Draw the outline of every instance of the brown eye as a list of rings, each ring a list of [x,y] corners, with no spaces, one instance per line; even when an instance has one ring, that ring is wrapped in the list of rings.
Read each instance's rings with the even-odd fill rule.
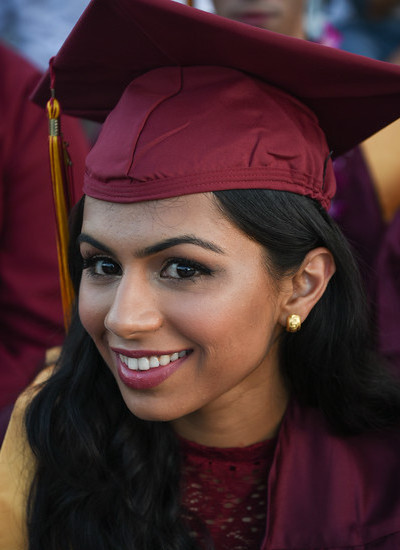
[[[185,278],[192,277],[196,274],[196,270],[192,267],[183,265],[176,264],[176,271],[177,275],[181,278]]]
[[[118,263],[109,258],[97,257],[91,257],[83,260],[83,269],[87,269],[92,275],[101,276],[116,276],[121,275],[121,269]]]
[[[189,278],[195,276],[197,272],[195,268],[191,266],[181,263],[175,262],[172,263],[163,270],[162,275],[163,277],[178,278]]]
[[[211,270],[200,264],[187,260],[179,260],[175,259],[170,261],[163,269],[161,273],[161,278],[180,279],[192,279],[198,277],[202,275],[211,275]]]
[[[118,275],[120,272],[120,267],[115,263],[111,261],[107,260],[98,260],[95,265],[95,272],[102,275],[102,274],[109,275]]]

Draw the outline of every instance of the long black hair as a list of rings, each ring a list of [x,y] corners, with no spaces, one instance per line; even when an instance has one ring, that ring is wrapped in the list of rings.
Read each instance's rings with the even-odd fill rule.
[[[189,550],[197,548],[184,521],[180,489],[180,454],[176,439],[168,423],[142,421],[132,415],[126,407],[113,377],[81,323],[76,310],[56,371],[33,400],[27,412],[26,423],[29,442],[37,458],[37,468],[28,505],[29,550]],[[357,268],[344,238],[334,223],[315,201],[294,194],[267,190],[233,190],[213,193],[222,214],[267,249],[267,269],[276,280],[296,271],[309,251],[320,246],[326,246],[335,257],[336,271],[325,292],[297,334],[283,334],[280,344],[280,364],[289,392],[304,406],[319,407],[333,430],[343,436],[387,428],[400,418],[400,390],[387,371],[379,366],[370,350],[371,335],[368,326],[368,313]],[[74,288],[78,291],[82,268],[76,240],[81,228],[83,204],[81,200],[72,219],[70,265]]]

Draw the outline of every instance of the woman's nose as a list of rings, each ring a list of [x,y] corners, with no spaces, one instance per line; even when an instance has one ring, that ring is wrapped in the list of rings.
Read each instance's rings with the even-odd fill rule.
[[[113,301],[105,319],[105,328],[121,338],[127,339],[137,337],[140,333],[153,332],[159,329],[162,325],[163,321],[163,317],[158,307],[157,295],[155,289],[151,287],[151,283],[143,277],[130,277],[123,275],[115,294]]]

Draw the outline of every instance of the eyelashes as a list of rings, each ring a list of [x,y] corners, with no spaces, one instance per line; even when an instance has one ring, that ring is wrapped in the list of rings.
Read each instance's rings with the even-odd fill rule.
[[[204,276],[209,276],[213,275],[214,271],[205,265],[187,258],[175,257],[167,260],[160,268],[159,275],[160,279],[183,280],[194,280]],[[109,257],[95,255],[82,258],[82,268],[91,276],[96,278],[117,277],[121,276],[123,273],[122,267],[116,261]]]
[[[163,278],[180,279],[191,279],[196,278],[202,275],[207,275],[209,276],[213,274],[213,270],[195,261],[184,258],[172,258],[166,262],[159,275]]]
[[[118,276],[122,274],[122,270],[118,263],[108,257],[95,255],[91,256],[82,258],[82,268],[88,272],[92,276],[97,276],[101,277],[108,276]]]

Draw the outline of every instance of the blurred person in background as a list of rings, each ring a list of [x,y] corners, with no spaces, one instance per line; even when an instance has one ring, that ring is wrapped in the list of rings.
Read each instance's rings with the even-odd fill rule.
[[[400,45],[400,0],[326,0],[326,16],[328,20],[337,30],[340,36],[339,42],[340,48],[350,52],[381,60],[391,60]]]
[[[396,368],[400,368],[400,332],[397,325],[397,318],[400,305],[400,123],[397,121],[361,144],[360,148],[349,153],[336,161],[338,192],[332,213],[357,250],[362,260],[361,265],[378,327],[378,347]],[[338,45],[341,49],[369,57],[400,64],[400,0],[329,0],[327,6],[328,24],[338,31]]]
[[[0,40],[4,41],[12,49],[20,54],[42,72],[48,67],[49,59],[56,54],[68,34],[88,4],[88,0],[70,0],[66,2],[61,0],[0,0]],[[97,137],[100,128],[98,124],[81,119],[81,123],[91,145]]]
[[[23,55],[39,68],[43,70],[47,68],[49,59],[58,51],[61,45],[87,4],[89,0],[70,0],[66,1],[56,0],[0,0],[0,38]]]
[[[64,329],[60,295],[56,243],[56,234],[47,143],[48,124],[45,112],[29,101],[29,96],[42,74],[22,57],[0,42],[0,273],[0,307],[1,311],[0,366],[0,443],[3,437],[15,399],[43,366],[47,349],[62,343],[64,336]],[[67,140],[71,142],[71,155],[74,161],[73,169],[76,194],[80,197],[84,166],[84,159],[89,147],[78,120],[64,117],[62,129]]]

